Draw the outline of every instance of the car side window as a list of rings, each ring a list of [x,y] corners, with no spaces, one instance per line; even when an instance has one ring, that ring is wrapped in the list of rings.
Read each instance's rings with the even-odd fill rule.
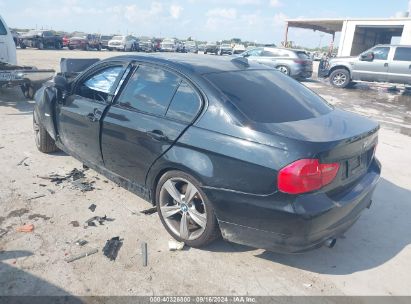
[[[101,101],[107,101],[108,94],[110,93],[113,88],[114,83],[116,82],[117,78],[123,69],[123,66],[112,66],[99,71],[95,74],[91,76],[84,81],[78,86],[77,93],[79,95],[86,98],[93,99]]]
[[[187,82],[183,81],[180,85],[171,102],[166,114],[166,117],[178,120],[189,123],[194,119],[201,107],[201,99],[197,93]]]
[[[251,50],[247,52],[248,56],[261,56],[261,54],[263,50],[261,49],[255,49]]]
[[[7,30],[1,20],[0,21],[0,35],[7,35]]]
[[[151,114],[164,116],[172,98],[180,81],[179,77],[172,73],[156,67],[141,65],[134,73],[129,80],[118,100],[118,103],[123,107],[144,112]]]
[[[390,48],[388,47],[377,47],[371,50],[374,54],[374,59],[377,60],[387,60]]]
[[[407,47],[397,47],[394,56],[394,61],[411,61],[411,48]]]

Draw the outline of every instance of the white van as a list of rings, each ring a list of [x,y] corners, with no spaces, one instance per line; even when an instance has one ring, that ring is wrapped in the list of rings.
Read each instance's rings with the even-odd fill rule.
[[[3,62],[15,65],[17,64],[16,53],[16,49],[12,34],[11,33],[8,27],[0,15],[0,62]]]

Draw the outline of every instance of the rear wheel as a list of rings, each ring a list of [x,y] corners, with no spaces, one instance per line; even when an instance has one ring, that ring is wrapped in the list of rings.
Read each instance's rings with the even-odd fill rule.
[[[192,247],[200,247],[208,244],[220,236],[217,220],[214,213],[214,208],[202,190],[198,181],[186,173],[178,171],[169,171],[161,177],[158,183],[156,191],[156,200],[158,213],[164,226],[171,236],[177,240],[183,242]]]
[[[290,75],[290,71],[288,67],[283,65],[281,65],[277,67],[277,71],[278,70],[284,74],[289,75]]]
[[[329,80],[330,78],[330,83],[335,87],[339,88],[343,88],[347,87],[350,83],[351,82],[350,75],[349,71],[348,71],[344,69],[336,69],[338,70],[334,70],[330,75]]]
[[[38,150],[44,153],[48,153],[55,152],[59,150],[55,143],[54,139],[50,136],[46,129],[40,123],[36,112],[34,110],[33,115],[33,127],[35,135],[35,140]]]

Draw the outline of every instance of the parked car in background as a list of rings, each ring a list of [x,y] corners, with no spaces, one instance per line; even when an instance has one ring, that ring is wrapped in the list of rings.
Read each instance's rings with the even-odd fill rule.
[[[63,40],[61,36],[57,35],[53,31],[49,30],[30,30],[30,31],[22,35],[21,36],[20,46],[23,50],[24,48],[29,47],[41,49],[48,48],[61,49],[63,46]]]
[[[162,56],[119,56],[102,61],[85,70],[72,82],[59,75],[37,92],[33,115],[36,147],[42,152],[50,153],[60,149],[119,184],[141,196],[156,206],[161,222],[172,237],[192,247],[203,246],[222,236],[229,241],[279,252],[300,252],[326,245],[330,247],[354,224],[364,210],[371,206],[372,196],[380,176],[381,166],[375,156],[379,124],[365,117],[335,108],[305,86],[269,67],[239,58],[198,56],[193,54],[162,54]]]
[[[227,55],[232,55],[233,53],[233,49],[230,44],[221,44],[218,49],[218,54],[220,55],[229,54]]]
[[[138,43],[138,51],[148,52],[152,52],[154,51],[154,47],[152,38],[144,36],[140,37],[139,36]]]
[[[327,69],[322,72],[322,76],[329,77],[329,80],[332,85],[339,88],[344,88],[356,81],[379,82],[397,83],[402,84],[411,85],[411,45],[378,45],[354,57],[337,57],[328,60]]]
[[[77,49],[88,50],[92,49],[96,49],[100,51],[102,49],[101,42],[101,35],[97,34],[88,34],[80,32],[75,32],[69,40],[68,47],[70,50]]]
[[[184,45],[185,47],[185,51],[188,53],[193,53],[197,54],[198,53],[198,49],[197,42],[192,40],[187,40],[189,41],[185,41]]]
[[[206,44],[201,44],[199,45],[198,46],[198,51],[203,52],[204,52],[206,48]]]
[[[108,43],[112,38],[114,36],[110,35],[101,35],[100,39],[101,43],[101,48],[104,49],[108,49]]]
[[[112,37],[112,38],[108,43],[108,50],[129,51],[136,51],[137,49],[137,39],[134,37],[130,35],[125,36],[123,35],[117,35]]]
[[[244,52],[246,50],[244,45],[240,44],[236,44],[233,49],[233,54],[240,54]]]
[[[311,59],[304,51],[300,50],[289,49],[281,48],[272,48],[263,47],[257,48],[247,51],[241,54],[242,57],[248,58],[248,60],[257,62],[277,69],[283,73],[294,78],[304,79],[312,76],[313,68],[313,63]]]
[[[217,55],[218,53],[218,46],[216,42],[208,42],[205,47],[204,54],[213,54]]]
[[[177,39],[173,38],[165,38],[161,43],[161,51],[164,52],[176,52],[178,49]]]
[[[161,51],[161,47],[162,39],[158,38],[154,38],[153,41],[153,51],[157,52]]]
[[[67,35],[69,34],[65,35],[62,37],[62,41],[63,47],[68,47],[70,39],[69,35]]]

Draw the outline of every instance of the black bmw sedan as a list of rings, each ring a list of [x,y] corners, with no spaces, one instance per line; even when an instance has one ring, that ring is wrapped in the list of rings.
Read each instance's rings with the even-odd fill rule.
[[[168,232],[176,239],[194,247],[206,245],[220,236],[230,241],[279,252],[301,252],[326,244],[330,246],[357,220],[364,209],[370,207],[372,195],[379,179],[381,167],[375,155],[379,127],[377,123],[361,116],[334,108],[302,84],[275,70],[240,58],[198,56],[189,54],[162,54],[164,55],[122,56],[100,61],[84,70],[73,80],[58,76],[37,92],[33,121],[37,148],[46,154],[61,149],[105,176],[156,205],[161,221]]]

